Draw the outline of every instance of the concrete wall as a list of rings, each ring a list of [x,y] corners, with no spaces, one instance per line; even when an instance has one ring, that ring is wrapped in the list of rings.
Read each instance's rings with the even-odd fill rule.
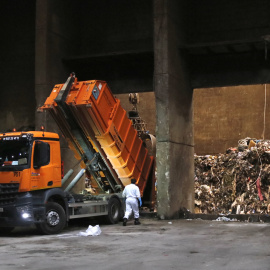
[[[35,126],[35,111],[36,105],[34,88],[35,90],[35,1],[31,0],[27,1],[21,1],[17,0],[11,1],[1,1],[0,32],[1,37],[0,48],[0,69],[1,79],[0,102],[0,131],[6,131],[14,128],[18,129],[24,129]]]
[[[265,131],[264,127],[265,85],[249,85],[247,86],[240,86],[202,89],[194,89],[193,97],[194,127],[194,152],[198,155],[202,155],[224,153],[228,148],[237,146],[239,140],[248,137],[260,139],[270,139],[270,129],[269,124],[270,114],[269,107],[270,85],[266,85]],[[146,93],[139,93],[140,101],[138,108],[140,115],[146,122],[149,130],[151,134],[156,134],[156,108],[154,91]],[[117,94],[116,97],[120,99],[122,107],[127,111],[132,109],[132,105],[129,103],[128,94]]]
[[[79,16],[78,22],[79,26],[76,30],[74,37],[78,45],[71,55],[67,55],[64,59],[64,63],[78,75],[79,80],[99,79],[107,81],[113,93],[146,92],[153,91],[153,15],[152,0],[131,0],[127,1],[121,0],[110,2],[103,0],[97,1],[76,1],[77,12]]]
[[[219,42],[237,40],[235,41],[244,40],[254,40],[266,34],[269,34],[270,20],[269,16],[270,6],[270,2],[266,0],[255,1],[251,0],[243,0],[237,1],[229,0],[221,0],[217,1],[207,0],[201,1],[193,0],[189,0],[187,6],[186,10],[188,13],[187,21],[188,25],[187,30],[187,43],[196,43],[194,44]]]
[[[150,134],[155,135],[156,133],[156,110],[155,97],[154,92],[146,92],[142,93],[139,93],[139,104],[137,105],[137,109],[141,118],[146,122],[147,126],[147,130],[149,130]],[[129,94],[116,94],[118,95],[114,95],[120,100],[122,106],[127,112],[132,110],[133,105],[129,103]]]
[[[269,119],[270,118],[269,105],[270,86],[266,84],[266,99],[265,98],[265,85],[251,85],[245,86],[226,87],[205,89],[195,89],[194,94],[194,123],[195,145],[195,153],[199,155],[209,154],[224,153],[227,148],[238,146],[238,140],[248,137],[260,139],[264,138],[269,140],[270,136]],[[264,130],[264,115],[265,101],[266,101],[265,126],[265,133]]]
[[[153,50],[152,27],[152,0],[128,0],[130,1],[121,0],[113,1],[113,3],[109,3],[105,0],[100,0],[98,1],[81,1],[80,7],[81,9],[81,15],[80,22],[83,27],[80,27],[78,34],[80,34],[80,47],[76,54],[85,55],[116,53],[120,52]]]

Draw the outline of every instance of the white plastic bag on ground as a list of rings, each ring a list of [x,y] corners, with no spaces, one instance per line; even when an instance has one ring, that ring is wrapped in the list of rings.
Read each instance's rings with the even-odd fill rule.
[[[225,217],[219,217],[215,220],[218,221],[237,221],[237,219],[232,219]]]
[[[82,236],[97,236],[101,234],[101,230],[99,225],[93,226],[89,225],[88,229],[84,232],[80,232],[79,235]]]

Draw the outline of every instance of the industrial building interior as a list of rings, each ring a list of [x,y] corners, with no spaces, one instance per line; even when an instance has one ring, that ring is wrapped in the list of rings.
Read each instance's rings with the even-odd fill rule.
[[[263,128],[262,111],[265,101],[265,87],[270,81],[269,65],[270,19],[269,14],[270,2],[266,0],[257,1],[204,1],[188,0],[184,1],[172,0],[118,0],[108,5],[108,1],[104,0],[73,1],[69,0],[30,0],[26,1],[14,0],[3,0],[1,10],[1,68],[2,89],[0,93],[1,110],[0,115],[1,123],[0,130],[4,132],[15,127],[19,130],[39,129],[42,124],[49,131],[58,131],[50,116],[36,112],[56,84],[65,82],[70,73],[74,71],[79,80],[99,79],[107,81],[113,93],[124,99],[128,93],[141,93],[141,117],[145,115],[157,139],[156,165],[157,191],[157,212],[161,219],[178,218],[182,209],[194,210],[194,152],[201,154],[212,154],[224,151],[242,138],[249,137],[261,138]],[[63,141],[62,153],[66,158],[67,167],[74,162],[69,158],[73,155]],[[269,126],[265,125],[265,137],[269,133]],[[265,119],[270,119],[267,111]]]

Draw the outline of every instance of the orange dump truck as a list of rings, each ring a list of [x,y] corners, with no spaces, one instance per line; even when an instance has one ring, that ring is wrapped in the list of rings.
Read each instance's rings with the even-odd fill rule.
[[[65,83],[56,85],[40,110],[49,112],[55,120],[76,157],[80,162],[82,168],[73,180],[63,190],[62,186],[74,171],[70,170],[62,179],[61,155],[59,137],[56,133],[40,131],[17,132],[5,133],[0,134],[0,233],[11,231],[14,227],[35,224],[42,233],[49,234],[60,232],[67,223],[69,219],[98,216],[103,216],[111,223],[117,223],[122,216],[124,208],[121,192],[126,185],[130,183],[131,178],[135,178],[140,189],[142,197],[146,195],[153,201],[153,169],[154,157],[149,155],[144,143],[135,130],[124,109],[120,106],[120,101],[113,96],[106,82],[102,81],[86,81],[78,82],[73,73]],[[84,174],[91,182],[91,186],[98,192],[74,194],[72,189]]]

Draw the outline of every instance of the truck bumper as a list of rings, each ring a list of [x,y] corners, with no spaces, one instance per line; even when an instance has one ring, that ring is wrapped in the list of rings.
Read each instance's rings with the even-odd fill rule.
[[[33,224],[40,223],[43,219],[44,221],[45,213],[45,207],[44,205],[34,206],[32,202],[32,196],[29,196],[29,194],[24,195],[26,196],[20,196],[16,202],[10,205],[6,205],[2,206],[0,204],[0,227],[9,227],[24,226],[28,226]]]
[[[0,227],[9,227],[24,226],[28,226],[34,223],[34,221],[32,217],[26,218],[24,218],[18,213],[16,208],[14,207],[0,207],[0,216]]]

